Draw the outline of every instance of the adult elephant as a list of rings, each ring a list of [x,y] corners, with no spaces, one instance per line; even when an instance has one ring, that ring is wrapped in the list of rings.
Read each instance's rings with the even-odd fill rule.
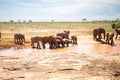
[[[70,31],[65,31],[61,33],[57,33],[56,36],[59,36],[63,38],[64,40],[64,38],[69,39],[69,37]]]
[[[14,43],[17,44],[23,44],[25,41],[25,36],[22,34],[14,34]]]
[[[106,32],[104,28],[97,28],[93,30],[93,38],[94,40],[101,39],[102,39],[102,33],[105,40],[105,36]]]
[[[120,35],[120,29],[115,29],[116,33],[116,35],[115,39],[117,39],[118,35]]]
[[[78,44],[77,41],[77,36],[73,35],[72,34],[71,39],[72,44]]]
[[[113,40],[114,36],[114,33],[107,33],[106,36],[106,42],[107,44],[111,44],[111,46],[114,42]]]
[[[45,49],[45,44],[48,43],[49,45],[49,47],[50,49],[57,48],[57,44],[56,39],[54,36],[44,36],[44,38],[43,36],[41,41],[42,43],[43,49]]]
[[[31,44],[32,48],[35,48],[35,45],[33,44],[37,43],[37,49],[41,49],[40,42],[42,39],[42,37],[36,36],[37,37],[32,37],[31,40]]]

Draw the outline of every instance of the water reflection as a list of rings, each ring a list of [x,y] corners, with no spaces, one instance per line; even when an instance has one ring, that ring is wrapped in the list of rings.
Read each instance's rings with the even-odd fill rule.
[[[25,55],[23,56],[33,53],[33,54],[36,53],[67,53],[71,52],[82,53],[88,54],[97,53],[120,53],[120,46],[119,42],[116,46],[106,45],[108,44],[93,43],[80,43],[77,45],[73,46],[71,45],[68,47],[56,49],[52,49],[52,50],[47,48],[45,49],[41,49],[41,50],[29,48],[27,49],[14,49],[14,48],[3,50],[0,51],[0,56],[7,56],[20,55],[18,56],[23,55]]]

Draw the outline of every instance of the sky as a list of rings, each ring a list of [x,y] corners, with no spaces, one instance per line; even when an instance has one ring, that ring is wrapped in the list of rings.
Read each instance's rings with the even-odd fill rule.
[[[29,21],[27,20],[38,21],[52,21],[50,20],[59,21],[80,21],[84,18],[86,18],[88,20],[111,20],[120,19],[120,0],[0,0],[0,21],[7,21],[12,20],[16,21],[21,20],[21,21],[24,20]]]

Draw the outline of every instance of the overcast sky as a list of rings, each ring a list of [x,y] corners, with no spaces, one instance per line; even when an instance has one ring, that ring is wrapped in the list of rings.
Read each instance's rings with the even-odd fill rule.
[[[0,0],[0,21],[7,21],[12,20],[16,21],[21,20],[30,20],[30,19],[34,21],[48,21],[52,20],[59,21],[79,21],[83,19],[83,18],[87,18],[89,20],[112,20],[118,18],[120,19],[120,0]]]

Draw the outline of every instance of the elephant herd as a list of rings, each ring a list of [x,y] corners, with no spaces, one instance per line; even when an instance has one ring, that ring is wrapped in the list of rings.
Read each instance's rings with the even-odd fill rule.
[[[73,44],[77,44],[77,36],[73,35],[72,34],[71,38],[69,37],[70,31],[64,31],[60,33],[58,33],[55,35],[46,36],[40,37],[39,36],[31,37],[31,46],[32,48],[36,48],[41,49],[41,48],[45,49],[46,48],[46,44],[49,44],[49,48],[51,49],[58,48],[68,47],[69,45],[70,44],[75,45]],[[99,41],[102,39],[105,39],[105,43],[108,44],[112,45],[114,42],[114,38],[115,34],[113,33],[106,33],[105,29],[104,28],[100,28],[99,26],[99,28],[95,28],[93,31],[93,39]],[[25,42],[25,36],[23,34],[19,33],[20,34],[14,34],[14,43],[17,44],[24,44]],[[115,39],[119,38],[118,37],[119,34],[120,36],[120,29],[115,29],[116,35]],[[0,39],[1,37],[1,31],[0,33]],[[36,43],[36,47],[35,45]]]
[[[36,47],[37,49],[41,49],[41,45],[39,44],[42,44],[42,48],[45,49],[46,48],[46,44],[49,44],[49,48],[52,49],[58,48],[62,48],[66,46],[67,46],[68,48],[69,44],[74,44],[72,45],[77,44],[77,36],[71,36],[71,39],[69,39],[69,35],[70,31],[63,31],[62,33],[58,33],[54,36],[55,35],[40,37],[39,36],[33,37],[31,39],[31,44],[32,48],[35,48],[35,42],[37,44]]]
[[[105,39],[106,44],[108,44],[112,45],[114,43],[113,39],[115,34],[113,33],[106,33],[105,29],[103,28],[99,28],[101,27],[94,29],[93,32],[93,39],[96,40],[101,40],[102,38]],[[117,39],[118,35],[120,35],[120,29],[115,29],[116,35],[115,39]]]

